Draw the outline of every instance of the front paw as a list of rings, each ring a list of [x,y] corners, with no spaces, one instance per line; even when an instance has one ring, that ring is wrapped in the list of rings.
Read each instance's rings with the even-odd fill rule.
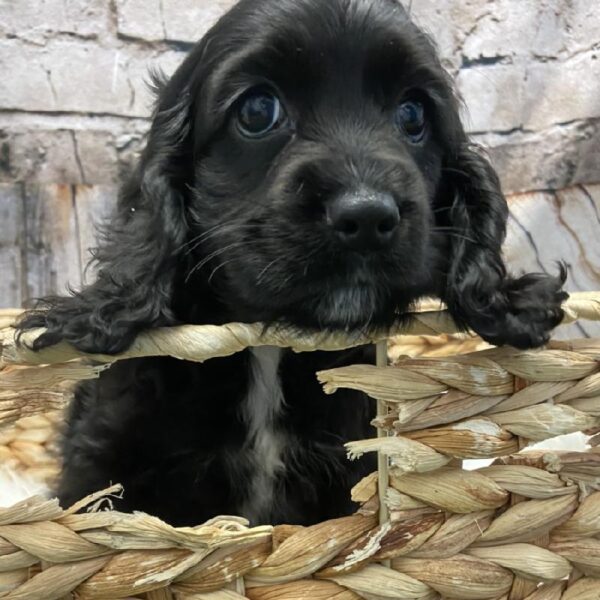
[[[104,316],[77,297],[46,299],[37,310],[26,312],[17,325],[19,339],[25,331],[40,328],[45,330],[31,344],[31,348],[36,351],[66,341],[82,352],[94,354],[117,354],[123,351],[130,345],[138,331],[135,322],[121,318],[118,314]]]
[[[490,308],[490,313],[486,319],[487,323],[478,332],[487,341],[497,346],[510,345],[520,349],[527,349],[540,347],[549,341],[552,330],[562,322],[564,315],[562,304],[568,299],[568,295],[562,288],[566,279],[566,270],[562,265],[558,278],[542,274],[529,274],[516,279],[506,280],[499,298]]]

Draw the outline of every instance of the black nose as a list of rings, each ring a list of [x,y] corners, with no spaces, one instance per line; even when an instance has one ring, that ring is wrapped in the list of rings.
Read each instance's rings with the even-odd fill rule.
[[[398,208],[393,198],[390,194],[375,192],[371,190],[362,189],[354,192],[347,192],[334,198],[327,206],[327,217],[328,223],[335,233],[339,240],[351,249],[362,251],[383,249],[390,245],[400,224],[400,216]]]

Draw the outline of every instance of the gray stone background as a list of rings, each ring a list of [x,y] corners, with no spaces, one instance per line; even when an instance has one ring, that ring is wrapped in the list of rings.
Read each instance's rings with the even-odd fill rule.
[[[150,98],[145,85],[148,66],[159,67],[171,73],[191,45],[233,0],[0,0],[0,180],[100,184],[113,183],[129,165],[147,126]],[[457,83],[468,108],[466,122],[475,139],[487,146],[508,192],[561,188],[574,183],[597,182],[600,162],[600,6],[593,0],[406,0],[417,20],[435,37],[448,68],[457,76]]]
[[[65,290],[66,284],[80,285],[88,247],[93,244],[93,224],[109,210],[116,194],[116,184],[134,161],[147,128],[151,99],[145,84],[149,66],[172,72],[190,47],[233,0],[0,0],[0,306],[17,306],[30,297]],[[447,67],[454,75],[466,105],[465,121],[474,139],[486,146],[507,191],[523,193],[513,199],[507,256],[515,268],[551,270],[556,259],[566,259],[570,266],[569,289],[600,289],[600,186],[588,185],[600,182],[600,8],[596,0],[405,0],[417,21],[435,37]]]

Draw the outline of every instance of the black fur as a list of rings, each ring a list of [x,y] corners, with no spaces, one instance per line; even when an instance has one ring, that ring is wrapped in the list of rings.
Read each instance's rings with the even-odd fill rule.
[[[493,168],[464,135],[452,86],[430,42],[395,0],[241,0],[196,46],[172,78],[159,86],[157,105],[147,145],[97,253],[98,281],[69,297],[48,299],[42,309],[25,316],[20,328],[48,327],[35,349],[66,340],[84,351],[110,353],[123,351],[142,329],[185,323],[222,323],[239,320],[289,324],[309,328],[349,329],[387,324],[425,293],[444,298],[457,321],[492,342],[526,348],[544,344],[562,316],[564,274],[556,278],[538,274],[515,278],[508,276],[501,255],[508,209]],[[64,443],[64,467],[58,494],[65,505],[112,482],[123,482],[126,492],[118,508],[147,510],[176,524],[195,524],[216,514],[241,512],[248,494],[247,429],[239,410],[249,386],[248,353],[199,365],[168,359],[133,360],[116,365],[95,382],[82,385],[73,406]],[[352,511],[348,489],[373,466],[368,460],[349,463],[343,457],[342,442],[372,435],[369,425],[370,401],[350,391],[325,398],[313,377],[316,370],[369,360],[366,349],[340,353],[284,354],[280,370],[286,405],[276,424],[286,441],[286,472],[279,477],[276,503],[258,519],[271,522],[310,523]],[[343,248],[327,226],[324,208],[334,195],[365,187],[394,196],[402,219],[392,247],[359,255]],[[234,113],[242,95],[254,86],[267,86],[281,97],[290,121],[263,139],[246,139],[236,129]],[[424,141],[412,144],[395,126],[394,113],[399,101],[415,97],[425,104],[428,126]]]

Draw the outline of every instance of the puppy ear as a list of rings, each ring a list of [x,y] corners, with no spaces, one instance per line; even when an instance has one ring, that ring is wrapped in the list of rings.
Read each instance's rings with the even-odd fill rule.
[[[147,145],[137,169],[122,191],[115,215],[104,230],[100,246],[96,251],[97,278],[94,283],[68,297],[49,298],[41,302],[37,310],[26,314],[18,327],[22,330],[44,326],[47,330],[32,346],[37,349],[65,340],[81,350],[96,353],[117,353],[128,347],[138,332],[145,328],[174,323],[170,302],[179,262],[178,258],[185,238],[184,193],[189,156],[190,102],[186,90],[165,88],[161,92],[161,100],[155,112]]]
[[[473,147],[466,144],[460,148],[453,165],[448,169],[451,180],[451,192],[454,196],[449,215],[451,231],[451,256],[444,298],[455,320],[462,326],[471,328],[487,341],[496,345],[510,345],[520,348],[537,347],[547,342],[551,332],[563,319],[562,303],[568,296],[562,289],[566,276],[566,269],[561,265],[558,278],[543,274],[530,274],[515,278],[508,275],[501,253],[502,244],[505,238],[508,207],[500,188],[498,177],[488,161]]]

